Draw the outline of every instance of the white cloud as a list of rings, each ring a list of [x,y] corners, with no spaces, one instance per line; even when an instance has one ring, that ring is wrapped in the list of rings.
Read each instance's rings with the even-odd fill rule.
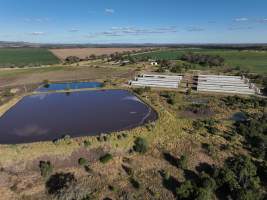
[[[44,18],[24,18],[24,21],[27,22],[32,22],[41,23],[50,21],[50,18],[46,17]]]
[[[106,8],[105,11],[105,13],[110,14],[114,14],[115,12],[115,10],[111,8]]]
[[[235,18],[234,21],[239,22],[244,22],[249,20],[249,19],[245,17],[240,17],[242,18]]]
[[[251,30],[254,28],[250,26],[230,26],[232,27],[227,28],[232,31],[239,30]]]
[[[78,29],[72,28],[74,29],[70,29],[69,32],[77,32],[81,30]]]
[[[110,30],[96,33],[91,33],[85,36],[85,37],[90,38],[92,38],[100,36],[106,36],[113,37],[122,36],[135,35],[133,36],[140,35],[146,35],[161,34],[176,33],[177,31],[175,26],[169,26],[165,27],[149,28],[128,27],[111,27],[111,29]]]
[[[34,36],[38,36],[46,34],[43,32],[36,31],[38,32],[31,32],[30,34]]]
[[[266,23],[267,23],[267,18],[265,18],[257,20],[258,23],[263,23],[261,24]]]
[[[206,30],[205,29],[201,27],[195,26],[190,26],[186,28],[187,31],[192,32],[198,32]]]

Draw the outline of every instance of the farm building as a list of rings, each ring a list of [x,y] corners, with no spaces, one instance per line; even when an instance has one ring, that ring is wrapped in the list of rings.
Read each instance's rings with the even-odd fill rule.
[[[260,94],[260,90],[252,83],[249,82],[251,81],[243,76],[232,76],[212,75],[199,75],[196,77],[197,81],[197,91],[204,92],[212,92],[227,93],[242,94],[251,95]]]
[[[136,77],[135,76],[135,80],[129,82],[130,85],[140,87],[149,87],[168,88],[177,89],[183,77],[181,76],[176,76],[158,75],[153,75],[143,74],[143,75]]]
[[[153,66],[158,66],[158,63],[156,61],[152,61],[150,64]]]

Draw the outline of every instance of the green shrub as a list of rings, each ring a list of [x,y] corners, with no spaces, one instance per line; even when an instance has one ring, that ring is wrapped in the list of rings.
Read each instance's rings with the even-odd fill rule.
[[[215,149],[213,145],[212,144],[204,143],[203,142],[202,147],[206,152],[209,156],[211,156],[215,153]]]
[[[260,189],[261,185],[260,184],[260,180],[257,173],[257,168],[250,158],[246,156],[238,156],[236,157],[228,158],[223,168],[215,170],[214,176],[219,187],[220,188],[224,188],[228,192],[232,199],[252,199],[249,197],[254,196],[254,199],[261,199],[262,194]]]
[[[49,85],[49,80],[43,80],[43,84],[45,88],[49,88],[50,84]]]
[[[91,146],[91,142],[89,140],[85,140],[84,142],[84,146],[87,147]]]
[[[145,153],[148,149],[148,145],[147,141],[143,138],[138,137],[134,142],[134,146],[133,147],[134,151],[141,153]]]
[[[40,161],[39,166],[41,174],[41,176],[46,177],[48,177],[51,173],[52,175],[53,168],[51,163],[49,162],[51,161]]]
[[[132,90],[136,93],[136,94],[141,95],[143,94],[151,91],[151,88],[149,87],[142,87],[140,88],[136,88]]]
[[[176,190],[177,197],[180,199],[193,199],[194,191],[194,187],[192,183],[193,182],[186,180],[188,181],[183,182]]]
[[[188,160],[187,156],[186,155],[182,155],[179,160],[178,163],[178,167],[182,169],[186,169],[187,168]]]
[[[110,154],[108,153],[103,156],[99,158],[101,159],[99,159],[101,163],[105,164],[106,163],[113,159],[113,156]]]
[[[88,164],[88,161],[84,158],[79,158],[78,162],[80,166],[84,166]]]
[[[139,189],[140,188],[140,184],[137,180],[132,177],[129,179],[129,180],[132,185],[135,189]]]

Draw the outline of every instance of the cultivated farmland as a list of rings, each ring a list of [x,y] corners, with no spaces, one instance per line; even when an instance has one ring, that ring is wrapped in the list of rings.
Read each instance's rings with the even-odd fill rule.
[[[34,66],[47,65],[59,63],[59,59],[50,52],[49,50],[40,48],[2,48],[4,49],[0,49],[0,67],[11,67]]]
[[[134,57],[138,59],[150,58],[155,59],[160,59],[175,60],[180,59],[182,55],[188,52],[204,54],[211,55],[218,55],[224,58],[226,64],[232,67],[239,67],[246,70],[247,69],[253,72],[263,73],[267,73],[267,52],[265,51],[246,51],[230,50],[208,49],[168,49],[170,50],[165,50],[161,51],[146,53],[135,55]]]
[[[51,49],[51,53],[52,51],[56,56],[62,60],[69,56],[76,56],[80,58],[85,58],[93,54],[97,56],[104,55],[109,55],[116,52],[120,53],[128,51],[137,51],[141,49],[139,48],[72,48],[68,49]]]

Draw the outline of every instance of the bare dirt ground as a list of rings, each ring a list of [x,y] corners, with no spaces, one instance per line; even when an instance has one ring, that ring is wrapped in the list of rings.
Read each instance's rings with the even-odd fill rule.
[[[141,49],[139,48],[74,48],[70,49],[51,49],[50,51],[55,55],[62,60],[69,56],[76,56],[80,58],[84,58],[93,54],[97,56],[107,54],[105,55],[109,55],[116,52],[120,53],[128,51],[136,51]]]

